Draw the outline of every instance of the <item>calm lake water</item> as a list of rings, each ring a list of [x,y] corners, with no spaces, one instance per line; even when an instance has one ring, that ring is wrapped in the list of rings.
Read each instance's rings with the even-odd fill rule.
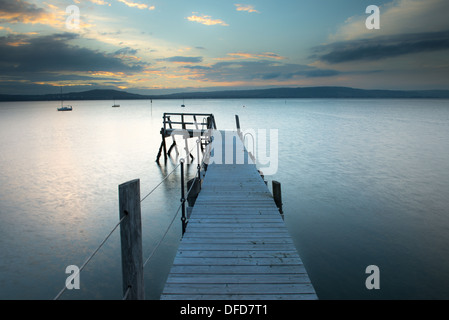
[[[272,179],[282,183],[285,221],[320,299],[449,299],[449,100],[385,100],[265,99],[261,100],[185,100],[186,108],[180,108],[181,100],[141,100],[119,101],[121,108],[113,108],[110,101],[72,101],[73,112],[56,112],[57,102],[32,102],[0,103],[0,299],[53,299],[64,286],[67,265],[81,266],[118,222],[118,184],[140,178],[142,197],[176,166],[176,158],[157,166],[155,160],[160,143],[160,131],[163,112],[185,112],[214,113],[219,129],[235,129],[234,115],[238,113],[242,129],[279,129],[279,165],[276,174],[265,177],[270,188]],[[60,299],[121,299],[121,264],[119,230],[118,228],[81,273],[80,290],[67,290]],[[144,260],[148,257],[167,229],[179,205],[179,174],[178,170],[142,203],[143,243]],[[167,236],[144,269],[146,299],[158,299],[169,271],[181,237],[181,223],[178,216]],[[376,264],[380,271],[380,290],[367,290],[365,268]],[[194,176],[196,164],[188,168],[188,173]]]

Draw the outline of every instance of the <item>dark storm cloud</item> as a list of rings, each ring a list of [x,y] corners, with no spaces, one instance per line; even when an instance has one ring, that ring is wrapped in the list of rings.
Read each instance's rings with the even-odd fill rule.
[[[304,74],[307,78],[324,77],[330,77],[338,75],[342,73],[340,71],[325,69],[317,69],[315,70],[311,70],[304,73]]]
[[[449,49],[449,31],[444,31],[440,32],[433,32],[413,34],[406,34],[375,37],[377,38],[355,40],[333,43],[315,48],[316,55],[312,56],[322,61],[333,64],[360,60],[369,61],[379,60],[394,57],[410,54],[436,51]]]
[[[190,68],[202,73],[204,80],[219,81],[240,81],[263,80],[276,80],[283,81],[298,78],[306,78],[327,77],[339,75],[341,73],[335,70],[321,69],[311,66],[296,64],[287,64],[265,60],[261,60],[257,61],[229,61],[219,62],[209,67],[194,66]]]
[[[13,22],[18,22],[29,18],[38,16],[45,13],[44,9],[39,8],[33,4],[31,4],[25,1],[19,0],[0,0],[0,21]]]
[[[39,73],[37,74],[31,73],[27,75],[27,80],[32,81],[38,81],[42,79],[43,77],[47,81],[99,81],[101,80],[102,82],[107,81],[115,81],[115,83],[117,79],[112,77],[103,77],[82,75],[70,74],[65,74],[63,75],[51,73]]]
[[[212,70],[212,68],[211,67],[196,65],[192,66],[190,65],[186,65],[182,67],[187,69],[194,70]]]
[[[166,59],[161,59],[161,61],[175,62],[184,63],[199,63],[203,61],[203,58],[201,57],[180,56],[179,56],[172,56],[174,57],[164,58]]]
[[[0,73],[4,75],[17,75],[21,73],[40,72],[86,71],[134,72],[141,71],[143,68],[141,64],[130,65],[125,63],[120,59],[106,53],[77,46],[71,45],[67,42],[78,37],[77,34],[67,33],[46,36],[32,37],[21,35],[11,35],[4,37],[0,37]]]

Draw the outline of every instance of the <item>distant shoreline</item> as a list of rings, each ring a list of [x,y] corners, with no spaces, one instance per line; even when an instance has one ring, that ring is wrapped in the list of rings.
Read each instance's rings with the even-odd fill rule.
[[[277,88],[267,89],[239,90],[235,90],[192,92],[183,92],[170,94],[154,95],[144,95],[129,93],[125,91],[96,89],[87,91],[58,94],[28,95],[18,95],[0,94],[0,101],[4,102],[21,101],[45,101],[74,100],[124,100],[191,99],[262,99],[266,98],[279,99],[304,98],[329,98],[338,99],[343,98],[348,99],[352,98],[367,99],[449,99],[449,90],[377,90],[359,89],[347,87],[331,87],[323,86],[321,87]]]

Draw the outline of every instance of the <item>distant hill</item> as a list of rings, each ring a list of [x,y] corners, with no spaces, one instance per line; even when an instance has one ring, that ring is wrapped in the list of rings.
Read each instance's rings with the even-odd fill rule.
[[[235,90],[200,92],[185,92],[162,95],[141,95],[115,90],[102,90],[98,89],[81,92],[75,92],[62,94],[28,95],[0,95],[0,101],[47,101],[62,100],[110,100],[114,99],[121,100],[146,99],[233,99],[256,98],[279,98],[283,99],[290,98],[410,98],[449,99],[449,90],[416,90],[410,91],[388,90],[369,90],[346,87],[331,87],[323,86],[321,87],[278,88],[247,90]]]
[[[234,90],[224,91],[202,92],[178,93],[167,95],[159,96],[168,99],[174,98],[178,99],[183,98],[188,99],[196,98],[194,99],[215,98],[219,99],[234,98],[449,98],[449,90],[432,90],[410,91],[384,90],[368,90],[345,87],[305,87],[301,88],[280,88],[249,90]]]
[[[139,99],[145,99],[146,97],[138,94],[134,94],[123,91],[113,90],[106,90],[96,89],[82,92],[76,92],[60,94],[29,95],[0,95],[0,101],[50,101],[61,100],[61,96],[63,100],[109,100],[118,99],[122,100]]]

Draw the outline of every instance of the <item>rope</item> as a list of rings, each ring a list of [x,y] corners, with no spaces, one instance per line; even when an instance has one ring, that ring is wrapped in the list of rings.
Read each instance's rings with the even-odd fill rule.
[[[180,165],[179,163],[171,172],[164,177],[162,181],[158,184],[144,197],[139,201],[141,202],[143,201],[151,194],[166,180]]]
[[[145,266],[152,257],[162,242],[165,238],[172,225],[176,218],[182,205],[182,202],[181,204],[178,208],[176,212],[176,213],[172,219],[163,236],[151,253],[149,257],[146,260],[143,265],[144,268]]]
[[[95,255],[104,244],[109,238],[112,234],[126,217],[126,215],[122,217],[122,218],[116,225],[112,230],[105,238],[97,248],[86,260],[76,273],[75,272],[74,277],[78,275],[84,268]],[[59,299],[60,296],[64,293],[67,288],[67,286],[63,286],[65,287],[58,293],[54,299],[55,300]]]

